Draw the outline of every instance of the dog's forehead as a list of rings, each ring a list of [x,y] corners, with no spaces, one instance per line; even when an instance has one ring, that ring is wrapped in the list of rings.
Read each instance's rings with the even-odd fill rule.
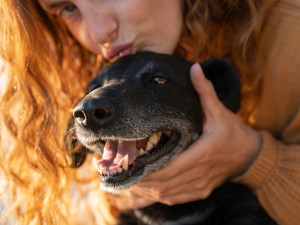
[[[152,74],[159,72],[167,74],[176,74],[176,77],[180,79],[180,76],[185,79],[188,78],[189,70],[191,66],[191,63],[179,57],[170,55],[160,54],[149,52],[141,52],[134,55],[125,56],[117,61],[105,67],[99,75],[99,79],[106,80],[130,78],[133,78],[140,75],[145,73]]]

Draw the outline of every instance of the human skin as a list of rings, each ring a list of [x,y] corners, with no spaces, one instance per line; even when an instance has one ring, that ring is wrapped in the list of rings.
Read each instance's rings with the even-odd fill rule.
[[[140,51],[152,51],[160,53],[172,54],[176,48],[182,29],[182,9],[180,0],[120,0],[115,0],[111,1],[105,0],[94,1],[78,0],[72,0],[68,1],[60,0],[38,0],[42,7],[49,13],[59,16],[66,25],[75,38],[86,48],[92,52],[98,54],[102,54],[107,60],[116,60],[118,55],[123,56],[120,46],[129,44],[130,45],[123,53],[134,53]],[[111,41],[112,45],[111,48],[106,48],[104,44]]]
[[[189,148],[162,170],[151,175],[129,190],[116,195],[110,195],[111,202],[121,210],[144,207],[155,202],[159,202],[172,205],[206,198],[213,190],[229,178],[240,175],[245,172],[260,152],[261,140],[260,134],[240,121],[238,117],[223,106],[216,96],[212,84],[205,78],[199,65],[195,64],[191,69],[191,79],[201,101],[205,116],[203,134]],[[94,1],[90,0],[38,0],[47,12],[58,15],[66,25],[75,38],[87,49],[97,54],[102,54],[106,59],[113,61],[125,55],[147,50],[159,53],[173,54],[179,40],[182,28],[182,0],[128,0],[124,1],[118,0],[111,1],[105,0]],[[109,47],[105,46],[109,41]]]

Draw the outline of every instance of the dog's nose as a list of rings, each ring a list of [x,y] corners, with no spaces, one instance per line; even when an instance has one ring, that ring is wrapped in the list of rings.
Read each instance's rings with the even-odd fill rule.
[[[97,99],[90,99],[92,100],[87,100],[80,103],[74,108],[73,115],[76,121],[81,125],[85,127],[94,131],[95,131],[100,127],[98,126],[102,126],[113,118],[114,114],[114,109],[112,105],[109,102]]]

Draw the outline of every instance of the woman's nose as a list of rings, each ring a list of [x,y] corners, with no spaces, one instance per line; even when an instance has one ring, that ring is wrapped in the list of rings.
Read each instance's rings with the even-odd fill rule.
[[[87,13],[85,16],[87,25],[89,30],[90,36],[93,40],[94,41],[99,44],[103,44],[107,42],[112,41],[116,38],[117,34],[117,29],[118,27],[117,20],[114,16],[114,14],[113,9],[108,9],[107,7],[105,11],[102,7],[102,10],[91,13]]]

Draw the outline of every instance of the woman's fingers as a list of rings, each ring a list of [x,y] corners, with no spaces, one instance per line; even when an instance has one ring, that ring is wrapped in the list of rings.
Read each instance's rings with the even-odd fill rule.
[[[172,205],[185,203],[191,201],[206,199],[210,195],[214,188],[220,185],[221,183],[217,176],[215,176],[208,181],[204,179],[197,180],[197,179],[188,182],[184,182],[180,185],[178,185],[160,195],[158,193],[156,188],[151,186],[151,184],[143,186],[135,186],[133,191],[137,193],[153,200],[153,201],[157,201],[168,205]]]
[[[139,194],[149,198],[154,199],[158,201],[171,193],[177,194],[175,193],[177,192],[172,190],[179,190],[182,186],[182,192],[185,188],[186,184],[190,184],[189,189],[201,188],[202,190],[207,183],[210,177],[214,177],[214,170],[210,167],[211,163],[209,159],[204,159],[207,157],[201,154],[202,152],[205,153],[205,151],[200,151],[197,146],[190,146],[187,150],[178,156],[171,164],[160,171],[151,175],[140,183],[135,186],[139,189]],[[177,173],[170,176],[170,171],[174,165],[178,168]],[[189,162],[193,161],[193,163]]]
[[[214,115],[217,111],[216,112],[217,108],[216,106],[220,106],[221,105],[216,94],[212,83],[208,80],[206,78],[202,70],[201,66],[197,63],[195,63],[191,68],[190,72],[191,74],[191,80],[195,89],[199,96],[202,107],[205,115],[210,114]]]
[[[111,204],[120,210],[126,210],[138,208],[142,208],[150,205],[154,203],[154,201],[148,198],[146,198],[130,190],[125,190],[127,191],[123,191],[118,194],[108,194],[109,199]]]

